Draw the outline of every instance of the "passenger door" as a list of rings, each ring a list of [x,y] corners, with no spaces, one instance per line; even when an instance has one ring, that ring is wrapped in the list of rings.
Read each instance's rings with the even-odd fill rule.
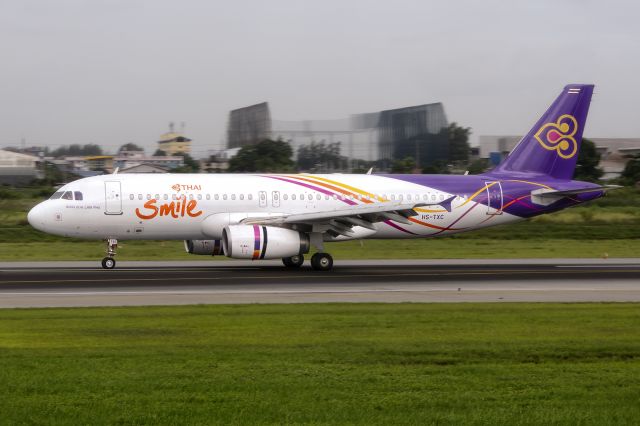
[[[121,184],[119,181],[105,181],[105,214],[110,215],[122,215]]]
[[[485,181],[487,196],[487,215],[498,215],[502,214],[503,202],[503,194],[502,190],[501,183],[497,181]]]

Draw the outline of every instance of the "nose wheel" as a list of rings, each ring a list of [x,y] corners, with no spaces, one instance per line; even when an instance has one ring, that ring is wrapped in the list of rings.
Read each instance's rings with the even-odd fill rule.
[[[111,239],[107,239],[107,252],[106,250],[107,256],[102,259],[102,265],[103,269],[112,269],[116,267],[116,262],[114,258],[113,258],[116,254],[117,244],[118,244],[116,239]]]
[[[115,259],[114,259],[110,257],[106,257],[102,259],[102,267],[105,269],[111,269],[115,268],[116,263]]]
[[[311,265],[313,269],[320,271],[327,271],[332,269],[333,265],[333,259],[331,255],[327,253],[315,253],[311,259]]]

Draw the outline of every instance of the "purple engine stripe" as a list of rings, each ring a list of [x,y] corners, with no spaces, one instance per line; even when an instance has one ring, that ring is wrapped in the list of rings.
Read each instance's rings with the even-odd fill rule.
[[[257,250],[259,251],[260,249],[260,229],[258,225],[253,225],[254,233],[254,251]]]
[[[334,195],[338,195],[338,200],[342,201],[350,205],[355,205],[358,204],[348,199],[342,199],[339,194],[325,190],[325,189],[304,183],[299,182],[285,178],[273,176],[263,176],[270,178],[279,180],[295,184],[306,187],[313,190],[332,196]]]
[[[384,223],[403,232],[414,235],[419,235],[415,233],[405,229],[395,224],[389,220],[385,220]]]

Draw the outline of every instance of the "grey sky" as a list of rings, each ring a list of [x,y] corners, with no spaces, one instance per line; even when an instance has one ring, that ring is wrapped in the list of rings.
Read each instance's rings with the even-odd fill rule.
[[[143,0],[3,0],[0,4],[0,46],[1,58],[0,113],[2,120],[0,146],[17,145],[23,136],[31,146],[97,142],[112,151],[129,140],[151,149],[170,121],[185,121],[197,155],[222,147],[228,110],[269,100],[273,117],[282,120],[342,118],[350,114],[439,101],[443,101],[449,120],[472,127],[474,134],[524,134],[567,82],[594,82],[597,86],[585,135],[597,137],[640,137],[640,115],[638,110],[640,63],[640,7],[635,1],[427,1],[271,0],[267,1]]]

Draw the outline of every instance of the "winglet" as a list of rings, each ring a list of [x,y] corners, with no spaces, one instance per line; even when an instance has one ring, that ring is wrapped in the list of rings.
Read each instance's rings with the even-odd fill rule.
[[[452,202],[456,197],[455,195],[445,200],[438,204],[441,206],[448,212],[451,212],[452,210]]]

